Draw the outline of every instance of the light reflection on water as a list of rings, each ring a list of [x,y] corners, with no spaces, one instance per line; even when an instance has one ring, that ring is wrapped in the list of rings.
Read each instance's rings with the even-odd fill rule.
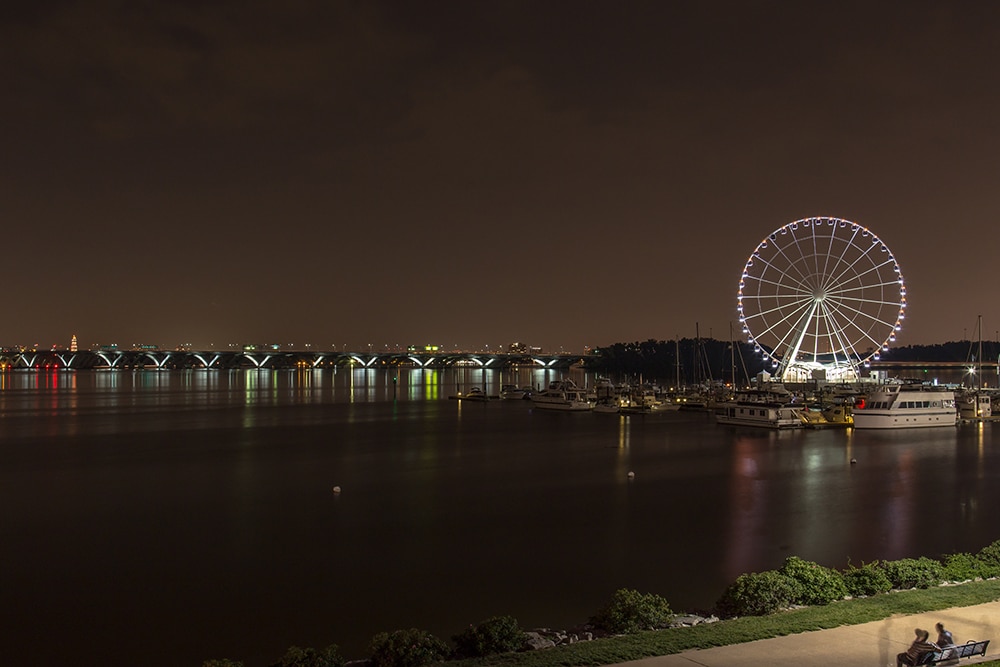
[[[0,373],[0,514],[6,540],[2,558],[6,599],[0,620],[16,640],[6,650],[13,663],[118,664],[155,646],[149,665],[195,664],[212,657],[243,659],[249,667],[270,663],[292,645],[340,644],[351,657],[359,657],[373,633],[416,626],[446,637],[495,614],[514,614],[525,626],[570,626],[583,621],[618,587],[662,593],[678,609],[710,608],[726,585],[742,572],[776,568],[791,554],[838,568],[872,560],[975,550],[1000,537],[998,469],[999,457],[992,424],[888,433],[833,430],[773,432],[717,426],[707,414],[677,412],[643,417],[534,411],[529,400],[466,404],[447,397],[483,383],[492,395],[504,384],[544,386],[559,372],[526,370],[508,373],[470,368],[447,371],[414,369],[311,371]]]

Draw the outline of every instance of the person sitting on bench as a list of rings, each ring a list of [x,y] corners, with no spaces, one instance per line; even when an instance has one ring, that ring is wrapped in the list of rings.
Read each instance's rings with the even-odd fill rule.
[[[907,651],[897,655],[897,667],[912,666],[917,665],[923,655],[940,650],[937,644],[928,641],[929,636],[929,632],[918,627],[915,631],[915,639]]]
[[[943,623],[938,622],[935,627],[938,633],[937,641],[935,643],[942,649],[954,646],[955,643],[952,632],[946,630]]]

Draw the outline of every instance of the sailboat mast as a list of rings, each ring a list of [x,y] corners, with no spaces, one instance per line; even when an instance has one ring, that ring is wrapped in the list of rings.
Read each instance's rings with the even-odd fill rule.
[[[736,379],[735,350],[735,345],[733,337],[733,325],[731,321],[729,323],[730,340],[731,358],[731,376],[733,389],[735,392],[737,380]]]
[[[680,373],[680,355],[679,338],[679,334],[677,334],[675,340],[675,355],[676,375],[675,388],[679,390],[681,388]]]
[[[694,380],[696,385],[700,385],[701,378],[700,357],[700,348],[701,344],[700,337],[700,326],[698,322],[696,322],[696,343],[694,347],[693,364],[694,362]]]
[[[978,317],[978,356],[977,354],[978,362],[977,385],[977,391],[981,389],[982,365],[982,317],[981,313]]]

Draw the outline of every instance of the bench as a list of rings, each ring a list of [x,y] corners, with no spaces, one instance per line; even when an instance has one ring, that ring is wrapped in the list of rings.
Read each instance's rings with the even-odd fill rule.
[[[974,656],[985,656],[990,640],[977,641],[971,640],[965,644],[947,647],[941,650],[924,654],[918,662],[917,665],[936,665],[954,660],[956,661],[960,658],[970,658]]]

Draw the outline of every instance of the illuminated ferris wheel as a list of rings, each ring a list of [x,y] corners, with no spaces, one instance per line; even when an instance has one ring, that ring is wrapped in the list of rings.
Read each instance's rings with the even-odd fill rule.
[[[813,379],[857,381],[859,367],[880,356],[900,329],[906,305],[905,285],[898,263],[885,243],[865,227],[846,220],[816,216],[786,224],[765,237],[748,258],[739,283],[738,312],[744,335],[772,366],[772,374],[784,381],[805,381]]]

